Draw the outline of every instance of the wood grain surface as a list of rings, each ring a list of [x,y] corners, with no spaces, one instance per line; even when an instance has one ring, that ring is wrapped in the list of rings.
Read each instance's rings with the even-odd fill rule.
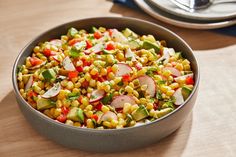
[[[122,157],[133,156],[137,157],[150,156],[168,156],[200,157],[204,156],[225,157],[236,157],[236,104],[235,100],[236,92],[236,38],[217,33],[213,31],[204,31],[178,28],[155,20],[141,11],[136,11],[126,7],[104,0],[42,0],[38,1],[26,0],[0,0],[0,66],[0,157],[33,157],[38,156],[43,157],[50,156],[54,157],[67,156],[93,156],[91,157],[99,156],[108,157],[113,156]],[[48,140],[40,135],[28,124],[19,110],[15,99],[11,81],[11,73],[13,64],[16,57],[20,51],[31,39],[50,28],[63,23],[78,19],[96,16],[126,16],[139,18],[151,21],[166,27],[175,32],[188,42],[194,50],[200,64],[201,74],[201,79],[199,93],[195,107],[192,113],[185,122],[180,129],[168,137],[157,143],[148,147],[132,151],[109,154],[102,154],[86,152],[65,148]]]

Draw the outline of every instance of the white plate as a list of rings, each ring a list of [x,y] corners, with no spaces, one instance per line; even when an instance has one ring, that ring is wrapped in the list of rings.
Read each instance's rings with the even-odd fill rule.
[[[150,5],[150,0],[134,0],[138,6],[142,9],[147,13],[157,19],[170,24],[181,27],[195,29],[212,29],[221,28],[229,26],[236,24],[236,19],[228,20],[229,21],[224,21],[216,22],[218,21],[211,22],[207,22],[196,20],[188,19],[176,16],[163,11],[156,7],[151,4]]]
[[[169,0],[150,0],[150,2],[154,4],[156,6],[164,11],[168,12],[175,15],[183,17],[192,19],[209,21],[210,20],[223,20],[232,18],[236,18],[236,3],[228,3],[214,4],[205,9],[198,10],[195,12],[189,12],[182,9],[177,6]],[[181,0],[187,4],[188,0]],[[217,3],[217,0],[214,1]]]

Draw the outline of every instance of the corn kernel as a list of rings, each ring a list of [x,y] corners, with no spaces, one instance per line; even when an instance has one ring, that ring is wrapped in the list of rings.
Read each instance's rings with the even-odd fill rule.
[[[154,117],[155,113],[155,110],[153,109],[151,109],[149,113],[150,116],[153,117]]]
[[[113,63],[114,61],[114,56],[112,55],[107,55],[107,62],[109,63]]]
[[[66,87],[68,82],[67,80],[62,80],[61,82],[61,86]]]
[[[181,63],[177,63],[175,67],[177,70],[182,71],[183,69],[183,65]]]
[[[98,72],[97,68],[93,68],[90,72],[91,75],[95,75],[99,73]]]
[[[115,84],[118,84],[122,79],[122,77],[115,77],[114,80]]]
[[[61,39],[67,41],[68,39],[69,38],[65,35],[63,35],[62,34]]]
[[[130,122],[130,126],[134,126],[136,123],[137,122],[133,120]]]
[[[171,71],[169,70],[164,70],[162,74],[163,76],[168,77],[171,75]]]
[[[183,62],[182,60],[182,65],[184,66],[185,65],[189,65],[191,63],[186,59],[185,58]]]
[[[88,105],[88,107],[87,105],[85,109],[88,111],[92,111],[93,107],[92,105]]]
[[[73,126],[74,122],[71,120],[66,120],[65,124]]]
[[[109,92],[111,88],[110,89],[110,85],[106,85],[102,88],[106,91],[104,92]]]
[[[148,87],[145,83],[144,85],[141,86],[141,90],[144,91],[146,91]]]
[[[56,102],[56,107],[58,108],[62,107],[62,101],[58,99]]]
[[[102,76],[106,76],[107,74],[107,70],[104,68],[102,68],[100,72],[100,73]]]
[[[108,107],[104,105],[103,105],[101,109],[103,113],[105,113],[109,111],[110,110],[109,107]]]
[[[37,53],[40,51],[40,47],[39,46],[35,46],[34,48],[34,52]]]
[[[79,127],[82,125],[78,122],[74,122],[74,126]]]
[[[184,64],[183,68],[186,72],[187,71],[191,70],[191,68],[189,64],[185,65]]]
[[[68,81],[66,88],[70,90],[74,88],[74,85],[72,81]]]
[[[93,111],[85,111],[85,115],[89,118],[93,115]]]
[[[124,103],[123,112],[124,113],[130,113],[131,109],[131,104],[129,103]]]
[[[171,87],[171,89],[175,89],[179,87],[179,84],[177,83],[173,83],[168,86]]]
[[[116,129],[120,129],[123,128],[123,125],[118,125],[117,124]]]
[[[71,106],[76,107],[80,106],[79,105],[79,101],[77,100],[73,100],[71,104]]]
[[[175,91],[173,90],[168,90],[166,93],[167,96],[172,96],[173,95]]]
[[[104,120],[103,125],[109,128],[111,128],[111,123],[107,121],[105,121]]]
[[[56,108],[54,111],[53,115],[55,118],[59,116],[61,113],[61,108]]]
[[[112,67],[112,70],[115,74],[118,70],[118,65],[116,64],[115,63]]]
[[[140,107],[136,104],[134,105],[132,105],[131,108],[131,112],[132,112],[138,109]]]
[[[144,104],[148,101],[144,98],[141,98],[139,99],[141,104]]]
[[[135,97],[139,97],[139,93],[135,90],[133,90],[133,94]]]
[[[90,81],[91,79],[91,75],[88,73],[86,73],[84,77],[86,80],[86,81]]]
[[[122,52],[118,52],[116,56],[118,60],[122,61],[126,58],[124,58],[124,54]]]
[[[111,120],[111,125],[112,127],[116,127],[118,125],[118,121],[114,119]]]
[[[133,92],[133,88],[129,86],[126,86],[125,89],[126,92],[131,93]]]
[[[81,87],[81,83],[80,82],[76,82],[78,83],[75,83],[75,88],[80,88]]]
[[[63,106],[68,107],[70,107],[71,103],[69,100],[65,99],[63,99],[62,102]]]
[[[114,80],[115,76],[113,72],[109,72],[108,74],[108,78],[112,80],[113,78]]]
[[[146,108],[149,110],[153,109],[154,106],[153,103],[147,103]]]
[[[81,103],[86,106],[89,105],[89,101],[87,97],[83,97],[81,100]]]

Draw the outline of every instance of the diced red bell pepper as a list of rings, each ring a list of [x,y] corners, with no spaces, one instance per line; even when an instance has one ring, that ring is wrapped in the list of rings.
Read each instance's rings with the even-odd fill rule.
[[[77,66],[76,69],[78,72],[83,72],[83,67],[81,66]]]
[[[69,108],[68,108],[64,106],[63,107],[62,105],[61,110],[64,115],[67,115],[69,111]]]
[[[64,123],[67,119],[66,115],[62,114],[56,118],[58,121]]]
[[[94,119],[96,122],[98,120],[98,116],[95,114],[91,116],[91,119]]]
[[[194,81],[192,77],[190,76],[186,78],[186,84],[189,85],[193,85],[194,83]]]
[[[106,50],[114,50],[115,48],[115,46],[113,42],[109,42],[106,46]]]
[[[110,67],[107,68],[107,73],[108,73],[112,72],[112,68]]]
[[[91,75],[91,78],[97,80],[99,75],[97,72],[95,75]]]
[[[153,109],[156,110],[158,109],[158,104],[154,103],[153,105]]]
[[[80,96],[78,99],[79,102],[82,103],[82,100],[83,96]]]
[[[98,103],[95,107],[99,112],[102,108],[103,104],[102,103]]]
[[[69,71],[68,73],[68,77],[71,81],[72,78],[78,77],[78,71]]]
[[[86,40],[86,49],[88,49],[92,47],[93,46],[91,42],[92,41]]]
[[[108,29],[109,35],[112,36],[113,30],[112,29]]]
[[[130,75],[128,74],[126,74],[122,76],[123,81],[126,82],[130,81],[131,79]]]
[[[40,59],[36,57],[31,57],[29,60],[32,66],[35,66],[41,64],[43,61]]]
[[[94,33],[94,37],[97,39],[101,38],[102,36],[101,32],[97,31]]]
[[[77,38],[73,38],[75,39],[71,39],[68,43],[71,47],[72,46],[76,43],[81,41],[81,39]]]
[[[53,51],[47,48],[46,47],[43,51],[43,54],[47,57],[51,56],[56,55],[56,52]]]
[[[89,86],[89,82],[85,80],[81,85],[82,87],[87,88]]]
[[[30,91],[28,94],[29,97],[37,96],[37,93],[33,92],[35,91]]]

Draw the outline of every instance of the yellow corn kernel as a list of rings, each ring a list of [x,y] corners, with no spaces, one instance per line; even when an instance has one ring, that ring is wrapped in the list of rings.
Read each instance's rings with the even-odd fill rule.
[[[123,61],[125,58],[123,53],[122,52],[118,52],[116,56],[118,60]]]
[[[175,81],[180,84],[184,84],[186,82],[186,78],[180,78],[177,80]]]
[[[177,70],[182,71],[183,69],[183,65],[181,63],[177,63],[175,67]]]
[[[108,78],[112,80],[113,78],[114,80],[115,76],[113,72],[109,72],[108,74]]]
[[[114,119],[111,120],[111,125],[112,127],[116,127],[118,125],[118,121]]]
[[[85,115],[89,118],[93,115],[93,111],[85,111]]]
[[[123,118],[123,114],[121,113],[117,113],[117,117],[119,118]]]
[[[53,118],[53,114],[52,116],[49,109],[46,109],[46,111],[45,109],[43,113],[48,116],[48,117]]]
[[[114,97],[119,95],[119,92],[115,91],[113,94]]]
[[[72,81],[68,81],[66,88],[70,90],[74,88],[74,85]]]
[[[140,102],[140,101],[137,97],[133,97],[136,103],[139,104]]]
[[[36,53],[38,53],[40,51],[40,47],[39,46],[35,46],[33,51]]]
[[[75,88],[80,88],[81,87],[81,83],[80,82],[76,82],[78,83],[75,83]]]
[[[89,87],[87,89],[87,93],[92,93],[93,92],[93,88]]]
[[[159,75],[154,75],[155,80],[160,81],[162,80],[162,77]]]
[[[131,104],[129,103],[124,103],[123,112],[124,113],[130,113],[131,109]]]
[[[147,103],[146,108],[149,110],[153,109],[154,106],[153,103]]]
[[[55,109],[56,108],[51,108],[50,110],[50,114],[53,115],[54,115]]]
[[[115,63],[112,67],[112,70],[115,74],[118,70],[118,65],[116,64]]]
[[[30,57],[27,57],[26,62],[25,64],[27,68],[32,66],[29,60]]]
[[[189,65],[191,63],[186,59],[185,58],[182,62],[183,67],[185,65]]]
[[[145,84],[141,86],[141,90],[144,91],[146,91],[148,86]]]
[[[185,65],[183,67],[185,71],[187,71],[191,70],[191,68],[189,64]]]
[[[78,122],[74,122],[74,126],[79,127],[82,125]]]
[[[107,56],[107,62],[109,63],[113,63],[114,61],[114,56],[110,54],[108,55]]]
[[[106,85],[102,88],[106,91],[104,92],[109,92],[111,88],[110,89],[110,85]]]
[[[173,95],[175,91],[173,90],[168,90],[166,93],[167,96],[172,96]]]
[[[74,122],[71,120],[66,120],[65,124],[73,126]]]
[[[96,80],[91,79],[89,82],[89,86],[94,87],[96,87]]]
[[[86,81],[90,81],[91,79],[91,75],[88,73],[86,73],[84,77],[86,80]]]
[[[68,82],[67,80],[62,80],[61,82],[61,86],[66,87]]]
[[[86,106],[89,105],[89,101],[87,97],[83,97],[81,100],[81,103]]]
[[[168,90],[168,86],[162,85],[161,84],[160,89],[163,93],[166,93]]]
[[[170,84],[169,87],[171,87],[171,89],[175,89],[179,88],[179,84],[175,82],[175,83]]]
[[[143,68],[137,72],[138,77],[139,76],[144,75],[147,71],[147,69],[145,68]]]
[[[24,84],[23,81],[20,81],[19,84],[19,88],[23,89],[24,88]]]
[[[167,79],[169,82],[173,82],[174,79],[173,76],[170,75]]]
[[[130,126],[134,126],[136,123],[137,122],[133,120],[130,122]]]
[[[133,92],[133,88],[129,86],[126,86],[125,89],[126,92],[131,93]]]
[[[93,107],[92,105],[87,105],[89,106],[86,106],[85,110],[90,111],[92,111]]]
[[[126,123],[124,119],[120,118],[118,120],[118,125],[122,125],[122,126],[126,125]]]
[[[116,129],[120,129],[123,128],[123,125],[118,125],[117,124]]]
[[[100,72],[100,73],[102,76],[106,76],[107,74],[107,70],[104,68],[102,68]]]
[[[145,57],[141,57],[140,60],[140,61],[142,64],[146,64],[148,62],[148,58],[144,56]]]
[[[79,101],[77,100],[73,100],[71,104],[71,106],[76,107],[80,106],[79,105]]]
[[[103,105],[101,109],[103,113],[105,113],[109,111],[110,110],[109,107],[108,107],[104,105]]]
[[[134,105],[132,105],[131,108],[131,112],[132,112],[138,109],[140,107],[136,104]]]
[[[68,39],[69,38],[65,35],[63,35],[62,34],[61,39],[67,41]]]
[[[111,128],[111,123],[107,121],[105,121],[104,120],[103,125],[109,128]]]
[[[164,70],[162,74],[163,76],[168,77],[171,75],[171,71],[169,70]]]
[[[83,69],[83,72],[86,72],[84,73],[89,72],[90,68],[89,66],[85,66]]]
[[[148,101],[144,98],[141,98],[139,99],[141,104],[144,104]]]
[[[155,116],[155,110],[153,109],[151,109],[149,113],[150,116],[153,117]]]
[[[63,106],[68,107],[70,107],[71,103],[69,100],[65,99],[63,99],[62,102]]]
[[[135,97],[139,97],[139,93],[135,90],[133,90],[133,94]]]
[[[63,105],[61,100],[58,99],[56,102],[56,107],[59,108],[63,106],[61,105]]]
[[[91,75],[96,75],[98,72],[97,68],[93,68],[90,72]]]
[[[76,88],[73,88],[72,93],[80,93],[80,89]]]
[[[59,116],[61,113],[61,108],[56,108],[54,111],[53,115],[55,118]]]
[[[122,77],[115,77],[114,80],[115,84],[118,84],[122,79]]]

